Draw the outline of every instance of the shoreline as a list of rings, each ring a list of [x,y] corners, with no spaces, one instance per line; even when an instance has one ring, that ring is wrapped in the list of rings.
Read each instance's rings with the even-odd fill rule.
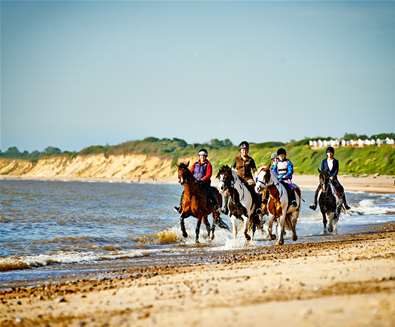
[[[195,326],[210,325],[214,319],[218,326],[260,326],[268,319],[274,324],[292,321],[293,326],[314,326],[318,324],[325,326],[345,325],[350,326],[392,326],[395,321],[395,222],[374,226],[364,233],[339,235],[332,239],[316,243],[299,243],[228,251],[220,254],[217,261],[207,264],[166,265],[150,267],[136,267],[123,269],[116,275],[99,275],[90,279],[68,279],[31,287],[19,287],[0,291],[0,325],[15,326],[32,326],[41,325],[62,326],[101,325],[116,326],[172,326],[176,325]]]
[[[344,176],[339,176],[339,180],[347,191],[356,192],[384,193],[391,194],[395,194],[395,176],[385,175],[376,176],[374,175],[354,177],[356,176],[342,175]],[[122,183],[145,184],[164,184],[175,185],[177,184],[177,177],[159,178],[155,180],[151,179],[136,179],[106,178],[93,178],[59,177],[46,178],[40,177],[31,177],[3,175],[0,175],[0,180],[46,181],[69,182],[89,182],[93,183],[97,182],[102,183]],[[303,189],[311,190],[315,190],[318,184],[318,176],[312,175],[299,175],[295,174],[293,179],[295,183]],[[217,181],[214,177],[212,180],[212,185],[215,186]]]

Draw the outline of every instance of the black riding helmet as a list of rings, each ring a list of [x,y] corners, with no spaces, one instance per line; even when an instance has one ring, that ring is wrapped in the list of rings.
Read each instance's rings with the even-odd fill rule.
[[[248,151],[249,147],[249,143],[247,141],[243,141],[239,144],[239,148],[242,149],[247,149]]]
[[[286,155],[286,150],[284,148],[280,148],[277,150],[277,154],[278,156],[282,154],[285,155]]]
[[[328,148],[327,146],[326,153],[330,152],[330,153],[334,154],[335,152],[334,148],[331,146],[329,146]]]

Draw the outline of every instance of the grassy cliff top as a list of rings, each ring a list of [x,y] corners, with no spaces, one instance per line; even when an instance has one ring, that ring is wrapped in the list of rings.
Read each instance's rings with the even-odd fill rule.
[[[49,147],[43,152],[21,153],[16,150],[0,153],[0,157],[36,161],[42,158],[57,156],[69,156],[98,154],[102,153],[107,156],[112,155],[143,154],[172,159],[173,164],[186,157],[194,157],[199,149],[205,147],[209,152],[209,158],[214,167],[215,173],[222,164],[232,164],[235,157],[238,153],[238,148],[229,140],[220,140],[216,139],[204,144],[189,144],[184,140],[175,138],[171,139],[165,138],[161,139],[150,137],[142,140],[130,141],[115,145],[96,145],[85,148],[78,152],[61,152],[58,148]],[[340,162],[340,174],[351,174],[355,175],[368,174],[395,175],[395,148],[390,145],[366,146],[362,148],[341,147],[337,149],[335,156]],[[271,154],[281,146],[287,149],[289,159],[293,162],[296,174],[316,174],[321,161],[326,157],[325,149],[313,150],[308,145],[308,138],[300,141],[294,141],[286,144],[279,142],[270,142],[250,144],[250,155],[255,159],[257,166],[269,163]]]

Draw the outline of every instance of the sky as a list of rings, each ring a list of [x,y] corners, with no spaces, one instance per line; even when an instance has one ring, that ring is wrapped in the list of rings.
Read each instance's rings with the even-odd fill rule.
[[[285,141],[320,135],[340,136],[347,132],[366,134],[395,131],[395,2],[298,2],[294,1],[254,2],[196,2],[68,1],[1,1],[1,70],[0,149],[16,146],[21,150],[41,150],[48,146],[57,146],[64,150],[78,150],[91,144],[114,144],[149,136],[182,138],[190,142],[204,142],[214,138],[230,138],[235,144],[245,139],[252,142]]]

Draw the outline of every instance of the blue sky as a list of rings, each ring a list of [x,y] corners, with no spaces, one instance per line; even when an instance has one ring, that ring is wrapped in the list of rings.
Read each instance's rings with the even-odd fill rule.
[[[112,144],[148,136],[183,138],[190,142],[201,142],[216,138],[229,138],[236,143],[244,139],[251,141],[287,140],[319,135],[341,136],[346,132],[370,133],[395,131],[395,2],[388,2],[126,2],[1,1],[1,149],[16,145],[22,150],[42,149],[49,145],[75,151],[92,144]]]

